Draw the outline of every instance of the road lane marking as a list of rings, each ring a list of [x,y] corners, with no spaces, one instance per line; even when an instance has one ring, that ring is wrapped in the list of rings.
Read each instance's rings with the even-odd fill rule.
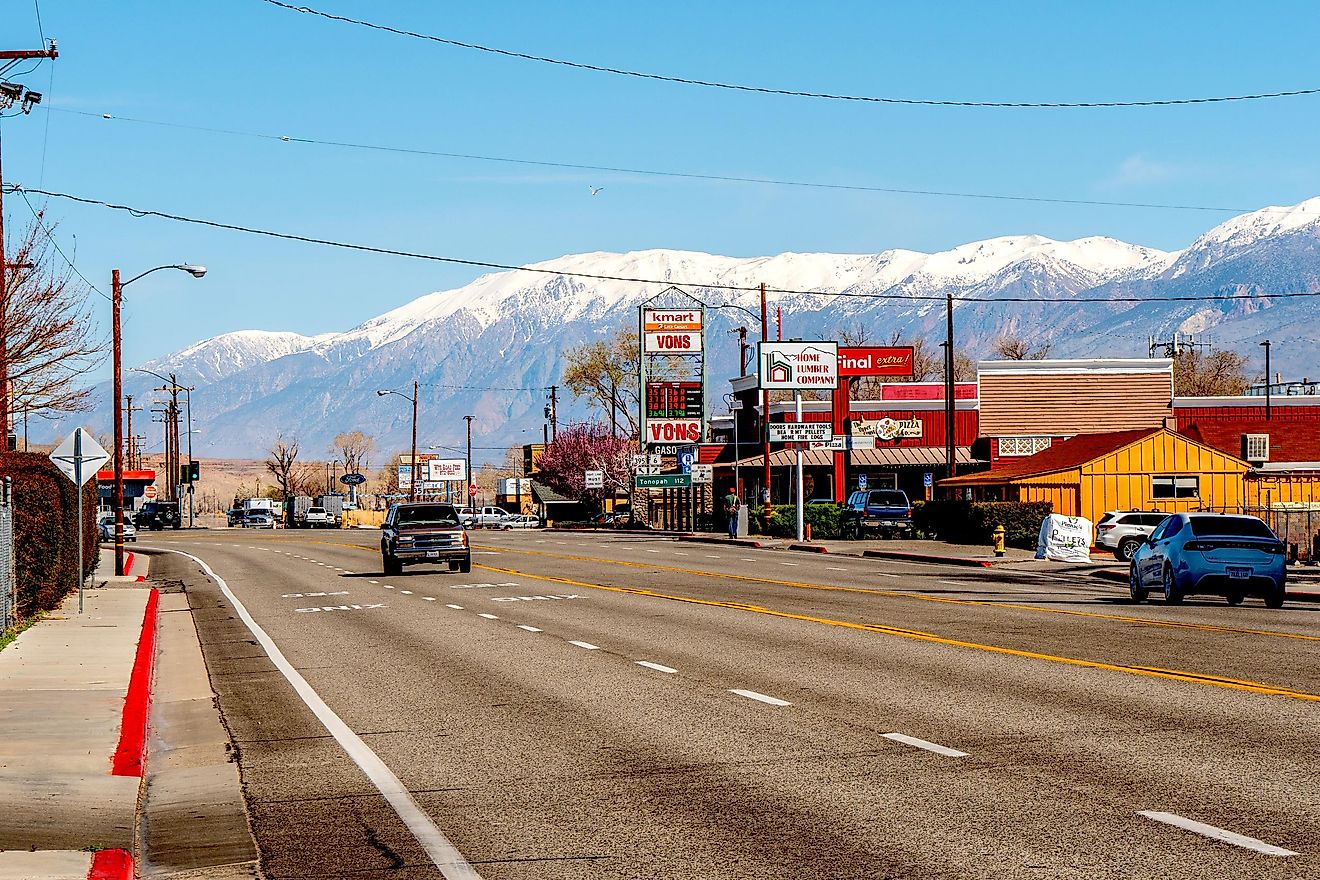
[[[495,620],[499,620],[498,616],[493,614],[487,613],[479,613],[478,617],[479,616],[486,619]]]
[[[480,880],[480,876],[429,817],[394,773],[328,705],[286,658],[270,637],[256,622],[225,581],[216,574],[207,563],[195,556],[177,551],[190,558],[215,582],[275,666],[280,671],[309,709],[371,781],[417,840],[446,880]]]
[[[412,595],[413,593],[412,591],[406,590],[401,590],[400,593],[404,595]]]
[[[705,558],[712,559],[720,559],[721,557],[717,555],[705,555]]]
[[[569,644],[588,650],[599,650],[599,647],[585,641],[569,640]]]
[[[793,705],[791,703],[777,698],[758,693],[753,691],[740,689],[730,689],[731,693],[741,696],[745,698],[780,707]]]
[[[528,625],[518,625],[518,628],[530,632],[537,633],[542,632],[542,630],[532,626]]]
[[[1269,844],[1263,841],[1193,820],[1171,813],[1156,811],[1138,811],[1138,815],[1210,838],[1254,851],[1262,854],[1279,857],[1297,856],[1299,853]]]
[[[827,570],[834,571],[846,571],[847,569],[840,567],[827,567]]]
[[[296,593],[282,594],[280,598],[305,598],[322,597],[344,595],[349,595],[349,591],[337,591],[333,592],[318,592]]]
[[[881,734],[885,738],[947,757],[968,757],[967,753],[897,732]]]
[[[375,580],[368,580],[369,585],[370,584],[379,584],[379,581]]]
[[[463,606],[455,604],[447,604],[446,607],[457,610],[463,610]]]
[[[635,661],[636,665],[637,665],[660,672],[670,674],[675,674],[677,670],[666,666],[648,661]]]
[[[778,563],[785,566],[791,566],[795,567],[799,565],[799,563],[793,562],[783,562]]]
[[[378,609],[388,607],[383,604],[370,604],[366,605],[353,604],[349,605],[329,606],[297,608],[294,612],[305,613],[328,612],[341,611]]]
[[[438,601],[433,597],[431,597],[427,596],[429,597],[422,597],[427,601]]]
[[[872,623],[862,623],[781,611],[749,603],[706,599],[663,593],[649,589],[611,586],[491,566],[481,566],[500,573],[616,593],[661,599],[709,607],[718,607],[787,619],[895,636],[925,642],[1021,658],[1188,683],[1193,683],[1272,696],[1280,696],[1312,702],[1320,702],[1320,694],[1298,691],[1254,681],[1234,679],[1189,671],[1120,664],[1044,653],[945,637],[928,632]],[[850,591],[871,592],[875,591],[846,589]]]

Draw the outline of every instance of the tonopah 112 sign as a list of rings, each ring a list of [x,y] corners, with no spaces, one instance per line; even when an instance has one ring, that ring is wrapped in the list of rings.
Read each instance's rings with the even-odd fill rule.
[[[702,329],[703,317],[701,309],[643,309],[643,354],[695,355],[702,353]]]

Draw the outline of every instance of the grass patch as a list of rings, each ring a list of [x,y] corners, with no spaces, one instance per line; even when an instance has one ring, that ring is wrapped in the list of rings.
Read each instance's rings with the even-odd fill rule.
[[[0,632],[0,650],[2,650],[14,642],[21,633],[33,625],[45,615],[39,614],[26,620],[15,627]]]

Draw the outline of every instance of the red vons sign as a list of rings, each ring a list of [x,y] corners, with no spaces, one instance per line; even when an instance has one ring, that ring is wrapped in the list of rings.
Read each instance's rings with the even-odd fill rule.
[[[901,377],[912,376],[914,371],[913,365],[914,351],[913,347],[839,347],[838,352],[838,373],[840,377],[896,376]]]
[[[646,438],[649,443],[698,443],[701,438],[701,420],[674,420],[647,420],[646,422]]]

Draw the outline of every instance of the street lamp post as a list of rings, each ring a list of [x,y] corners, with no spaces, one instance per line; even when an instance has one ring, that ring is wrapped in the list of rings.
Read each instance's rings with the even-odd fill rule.
[[[378,397],[394,394],[410,400],[412,407],[411,444],[410,461],[410,484],[409,501],[415,501],[416,497],[419,471],[417,459],[417,427],[419,383],[416,379],[413,383],[413,393],[411,397],[397,390],[377,390]]]
[[[121,577],[124,573],[124,542],[123,411],[121,314],[122,288],[154,272],[164,269],[177,269],[186,272],[196,278],[202,278],[208,270],[203,266],[188,264],[171,264],[151,269],[121,283],[119,268],[112,269],[112,343],[114,414],[114,479],[113,502],[115,514],[115,540],[114,544],[115,574]]]

